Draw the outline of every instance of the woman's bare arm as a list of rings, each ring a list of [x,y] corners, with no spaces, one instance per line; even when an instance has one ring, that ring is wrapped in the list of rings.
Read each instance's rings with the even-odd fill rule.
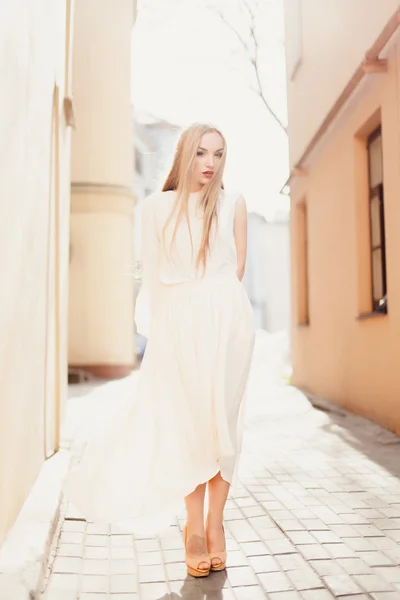
[[[247,249],[247,208],[245,200],[242,196],[236,202],[234,218],[234,235],[237,254],[237,275],[240,281],[242,280],[245,272]]]

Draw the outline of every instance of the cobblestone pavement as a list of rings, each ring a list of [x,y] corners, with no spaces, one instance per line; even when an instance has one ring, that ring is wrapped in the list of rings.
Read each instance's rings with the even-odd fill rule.
[[[181,531],[184,515],[163,536],[145,539],[119,534],[94,524],[83,522],[70,507],[63,524],[45,600],[283,600],[330,600],[334,598],[358,600],[400,600],[400,439],[371,423],[345,413],[316,410],[295,390],[268,382],[261,386],[253,377],[240,473],[240,484],[228,501],[225,514],[229,569],[224,573],[213,573],[207,579],[197,580],[186,576]]]

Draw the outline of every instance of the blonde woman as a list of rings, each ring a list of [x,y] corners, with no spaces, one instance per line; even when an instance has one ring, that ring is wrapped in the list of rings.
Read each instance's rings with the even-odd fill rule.
[[[209,125],[195,124],[183,132],[178,143],[172,167],[162,190],[148,197],[144,203],[142,220],[143,260],[143,285],[149,292],[151,315],[150,333],[134,399],[123,416],[108,427],[101,440],[90,443],[79,466],[68,478],[64,489],[72,502],[91,520],[127,524],[135,531],[157,531],[169,524],[184,498],[187,516],[184,535],[188,573],[198,578],[226,568],[226,550],[223,523],[223,513],[230,486],[234,481],[241,440],[241,419],[244,395],[254,343],[253,317],[251,307],[241,282],[245,270],[247,239],[247,212],[243,196],[224,192],[222,180],[226,156],[226,142],[220,131]],[[208,514],[203,515],[206,487],[208,492]]]

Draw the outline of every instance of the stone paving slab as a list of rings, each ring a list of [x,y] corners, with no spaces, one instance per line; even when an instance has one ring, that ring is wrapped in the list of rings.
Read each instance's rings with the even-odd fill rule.
[[[109,528],[85,522],[73,507],[67,507],[50,579],[43,600],[260,600],[266,598],[270,600],[391,600],[400,599],[400,439],[386,433],[376,425],[342,411],[332,413],[315,409],[302,398],[302,410],[292,410],[296,390],[271,382],[260,391],[260,382],[253,375],[238,488],[231,493],[225,512],[229,568],[223,573],[212,573],[208,578],[197,580],[186,576],[182,535],[183,515],[161,536],[145,539],[115,532]],[[279,402],[279,411],[274,408],[274,402]]]

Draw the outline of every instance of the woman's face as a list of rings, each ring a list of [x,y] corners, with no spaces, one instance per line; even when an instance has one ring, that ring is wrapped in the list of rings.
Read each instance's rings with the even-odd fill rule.
[[[224,151],[224,145],[222,137],[217,132],[210,132],[203,135],[197,151],[197,155],[194,162],[194,167],[192,183],[192,191],[200,191],[203,186],[211,180],[219,170]]]

